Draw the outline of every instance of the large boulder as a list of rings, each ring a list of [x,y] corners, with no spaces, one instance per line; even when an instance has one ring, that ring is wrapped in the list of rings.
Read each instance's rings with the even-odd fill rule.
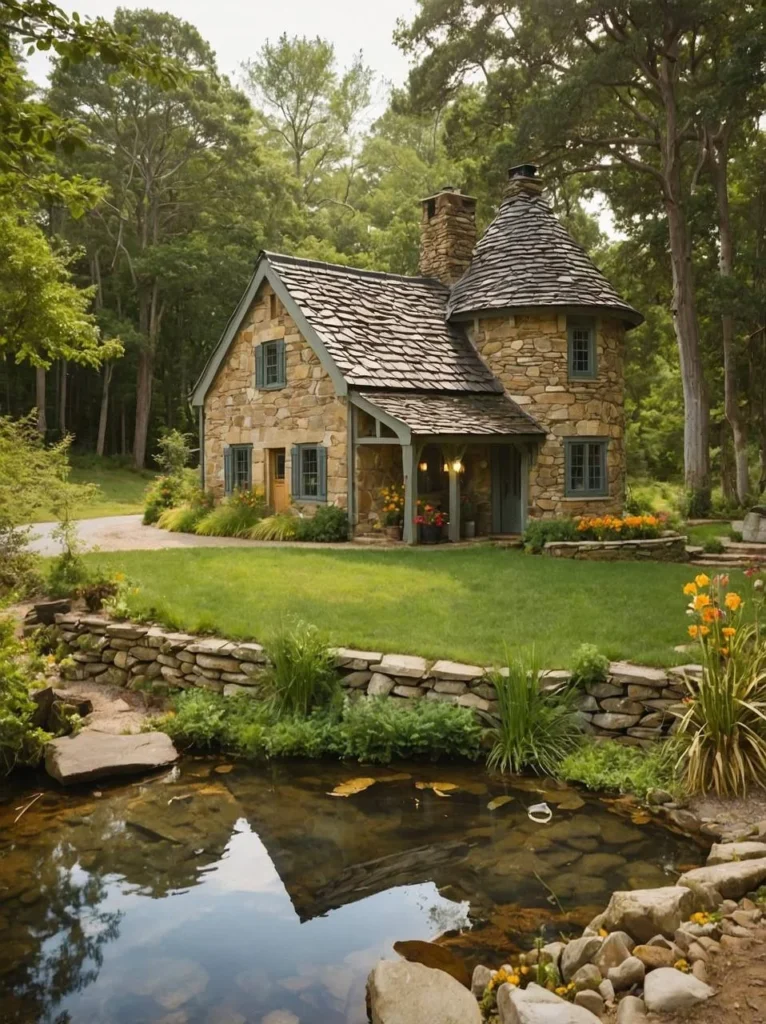
[[[592,961],[599,951],[603,941],[599,936],[587,936],[569,942],[564,948],[561,955],[561,971],[564,982],[569,982],[577,971],[586,964]]]
[[[155,732],[132,735],[114,735],[88,730],[84,730],[75,736],[62,737],[49,742],[45,749],[45,768],[48,773],[64,785],[87,782],[105,777],[143,773],[173,764],[179,756],[170,738],[165,733]]]
[[[758,859],[750,859],[717,864],[691,870],[679,878],[679,885],[700,883],[714,887],[724,899],[738,900],[748,892],[759,888],[766,880],[766,857]]]
[[[603,917],[602,926],[609,931],[625,931],[639,943],[645,943],[658,934],[672,937],[683,921],[687,920],[696,907],[696,898],[693,892],[682,885],[653,889],[626,891],[618,891],[613,894]]]
[[[396,962],[383,960],[378,963],[369,976],[367,985],[372,1024],[481,1024],[481,1014],[476,1000],[469,990],[443,971],[405,961]]]
[[[665,1013],[688,1009],[706,1000],[714,994],[713,989],[690,974],[685,974],[673,968],[661,968],[649,973],[646,977],[644,985],[644,999],[647,1009],[652,1012]]]
[[[501,985],[497,994],[498,1011],[501,1024],[598,1024],[599,1018],[583,1006],[570,1003],[532,982],[526,989],[517,989],[508,984]]]
[[[712,866],[746,860],[766,858],[766,843],[762,842],[749,841],[745,842],[724,843],[714,844],[707,859],[707,866]]]
[[[766,543],[766,508],[763,506],[755,506],[751,511],[746,514],[744,519],[742,533],[743,540],[747,543]]]

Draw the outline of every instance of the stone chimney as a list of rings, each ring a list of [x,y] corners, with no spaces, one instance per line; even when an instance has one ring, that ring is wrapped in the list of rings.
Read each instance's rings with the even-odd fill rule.
[[[503,199],[506,200],[520,195],[537,196],[543,192],[543,182],[537,175],[537,166],[533,164],[520,164],[509,169],[508,180],[503,193]]]
[[[422,276],[436,278],[449,287],[459,280],[468,267],[476,241],[475,199],[462,194],[461,190],[445,185],[437,194],[422,200],[421,237],[419,271]]]

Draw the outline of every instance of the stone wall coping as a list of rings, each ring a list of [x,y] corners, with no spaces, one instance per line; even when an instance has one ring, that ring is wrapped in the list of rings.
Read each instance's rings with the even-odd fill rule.
[[[572,549],[576,548],[596,550],[601,548],[614,549],[630,546],[649,548],[666,546],[680,540],[684,540],[683,535],[676,533],[664,533],[658,538],[645,538],[610,540],[550,541],[544,545],[544,549],[555,548]]]

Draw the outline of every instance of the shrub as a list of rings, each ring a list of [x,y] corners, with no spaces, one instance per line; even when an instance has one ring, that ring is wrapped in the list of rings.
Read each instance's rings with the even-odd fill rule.
[[[677,789],[676,766],[678,755],[677,743],[670,741],[645,749],[629,747],[614,741],[592,742],[584,742],[568,755],[559,765],[558,774],[565,779],[578,782],[593,790],[613,790],[634,795],[644,800],[649,790],[657,788],[673,792]]]
[[[572,665],[572,678],[574,682],[581,686],[605,681],[608,677],[610,666],[609,659],[599,651],[595,645],[584,643],[575,652]]]
[[[761,634],[762,598],[762,581],[757,579],[752,588],[753,620],[750,624],[743,617],[745,604],[740,595],[729,589],[729,576],[718,576],[711,580],[703,572],[684,586],[684,593],[691,598],[688,610],[694,622],[688,627],[689,636],[697,642],[703,671],[700,683],[687,680],[688,696],[684,699],[685,709],[680,718],[678,736],[687,743],[679,761],[689,792],[715,791],[720,796],[742,795],[751,785],[760,785],[766,775],[766,644]],[[751,579],[758,571],[748,571]]]
[[[516,658],[507,655],[507,676],[499,672],[493,673],[492,680],[496,688],[500,714],[500,726],[492,732],[493,744],[487,762],[489,767],[500,771],[518,773],[527,767],[553,775],[561,762],[580,742],[580,733],[574,702],[575,688],[569,687],[552,692],[541,689],[539,666],[533,654],[519,654]]]
[[[703,546],[704,553],[715,554],[722,554],[725,550],[725,546],[717,536],[706,540]]]
[[[338,731],[338,752],[340,756],[367,762],[387,763],[395,759],[420,758],[463,757],[475,760],[480,756],[482,729],[472,710],[436,701],[397,702],[383,697],[353,702],[347,706]]]
[[[296,539],[298,534],[298,517],[288,512],[283,512],[266,517],[250,529],[247,535],[250,539],[269,541],[284,541]]]
[[[29,662],[32,652],[30,647],[15,636],[15,624],[10,617],[2,616],[0,620],[0,772],[7,773],[18,765],[35,766],[41,759],[44,745],[51,735],[34,725],[34,717],[37,706],[30,696]]]
[[[199,490],[199,475],[196,470],[187,469],[176,475],[165,475],[155,478],[146,490],[143,520],[145,525],[152,525],[157,522],[163,510],[189,502]]]
[[[334,667],[334,659],[327,644],[316,627],[299,621],[292,628],[283,628],[273,636],[265,647],[271,663],[267,678],[272,703],[277,716],[292,715],[306,716],[316,707],[328,703],[339,691],[339,683]]]
[[[164,434],[158,441],[158,449],[155,455],[155,460],[164,474],[173,477],[181,477],[191,458],[191,449],[189,445],[189,435],[174,429]]]
[[[346,511],[336,506],[319,506],[313,516],[299,519],[297,523],[297,538],[302,541],[311,541],[327,543],[347,541],[349,533],[349,523]]]
[[[530,520],[524,532],[523,539],[525,549],[534,553],[540,553],[547,542],[573,541],[578,539],[576,520],[570,518],[559,518],[561,519]]]
[[[28,598],[39,592],[43,586],[39,557],[26,549],[30,531],[17,528],[6,521],[0,520],[0,595],[7,596],[12,594],[18,599]]]
[[[236,492],[215,507],[198,521],[195,532],[201,536],[247,537],[254,526],[262,520],[266,513],[266,502],[261,492],[241,490]]]

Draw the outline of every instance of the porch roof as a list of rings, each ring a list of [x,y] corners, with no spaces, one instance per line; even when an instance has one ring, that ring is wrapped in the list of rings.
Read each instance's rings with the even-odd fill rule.
[[[504,394],[475,394],[459,395],[398,393],[390,391],[366,391],[361,393],[368,402],[405,425],[415,435],[544,435],[545,431],[535,420]]]

